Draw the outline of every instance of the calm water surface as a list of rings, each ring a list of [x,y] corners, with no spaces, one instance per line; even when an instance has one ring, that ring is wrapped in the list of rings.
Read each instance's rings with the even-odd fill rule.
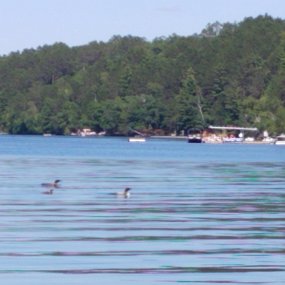
[[[272,145],[229,145],[189,144],[182,140],[150,140],[142,144],[131,144],[124,138],[86,138],[19,136],[0,136],[0,284],[18,285],[49,284],[115,284],[119,285],[162,284],[285,284],[285,162],[285,147]],[[54,195],[43,195],[44,188],[39,184],[57,179],[62,179],[61,188],[55,189]],[[119,198],[111,194],[127,187],[132,187],[132,195],[129,199]]]

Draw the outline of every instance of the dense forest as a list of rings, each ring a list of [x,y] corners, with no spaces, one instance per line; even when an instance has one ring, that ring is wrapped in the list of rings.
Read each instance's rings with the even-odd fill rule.
[[[254,18],[247,18],[239,23],[210,23],[201,33],[185,37],[175,35],[165,38],[157,38],[150,42],[140,37],[128,36],[115,36],[107,42],[92,42],[86,46],[70,47],[62,43],[14,52],[0,58],[0,131],[15,134],[68,134],[82,128],[89,128],[97,132],[103,131],[110,135],[127,134],[133,129],[153,134],[187,133],[189,129],[206,127],[210,125],[231,125],[256,127],[260,130],[266,130],[273,135],[285,132],[285,21],[265,15]]]

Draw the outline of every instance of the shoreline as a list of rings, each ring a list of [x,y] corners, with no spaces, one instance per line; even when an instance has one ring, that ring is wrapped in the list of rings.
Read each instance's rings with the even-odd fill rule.
[[[211,141],[205,141],[202,143],[211,144],[274,144],[274,142],[262,141],[247,141],[235,142]],[[148,138],[154,139],[158,139],[183,140],[188,140],[188,136],[151,136]]]
[[[0,133],[0,136],[33,136],[54,137],[61,137],[59,136],[66,137],[73,137],[94,138],[105,138],[109,137],[110,138],[115,137],[127,138],[130,136],[122,136],[102,135],[89,135],[85,136],[75,135],[59,135],[49,134],[25,135],[21,134],[21,135],[12,134],[4,133]],[[238,142],[231,142],[215,141],[207,140],[202,142],[202,144],[253,144],[251,145],[259,144],[257,145],[264,144],[270,144],[274,145],[275,143],[271,141],[246,141],[246,140]],[[147,136],[144,138],[149,139],[160,140],[158,139],[165,140],[177,140],[186,141],[188,140],[188,136],[173,136],[169,135],[169,136],[165,135],[159,136],[160,135],[156,135],[152,136]]]

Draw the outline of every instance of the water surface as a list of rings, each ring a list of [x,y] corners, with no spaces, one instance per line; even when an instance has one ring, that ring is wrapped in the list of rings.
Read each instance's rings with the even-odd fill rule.
[[[91,138],[20,136],[0,136],[0,143],[0,265],[0,284],[93,284],[97,282],[101,284],[174,284],[178,283],[205,284],[285,284],[285,216],[284,212],[285,190],[285,147],[270,145],[229,145],[189,144],[182,140],[150,140],[142,144],[131,144],[124,138]],[[42,182],[48,182],[58,178],[62,180],[61,187],[51,195],[43,195]],[[132,195],[129,199],[119,198],[112,194],[127,187],[132,187]]]

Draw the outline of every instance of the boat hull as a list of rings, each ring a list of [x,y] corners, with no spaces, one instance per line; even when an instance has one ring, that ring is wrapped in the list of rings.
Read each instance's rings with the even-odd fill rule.
[[[285,146],[285,134],[283,134],[278,136],[277,136],[275,140],[274,144],[277,145]]]
[[[135,137],[130,137],[132,138],[128,138],[128,142],[137,143],[141,143],[146,141],[146,139],[142,137],[143,138]]]
[[[243,138],[224,138],[223,141],[223,143],[242,143],[244,141]]]
[[[188,143],[203,143],[203,140],[200,138],[188,138]]]

